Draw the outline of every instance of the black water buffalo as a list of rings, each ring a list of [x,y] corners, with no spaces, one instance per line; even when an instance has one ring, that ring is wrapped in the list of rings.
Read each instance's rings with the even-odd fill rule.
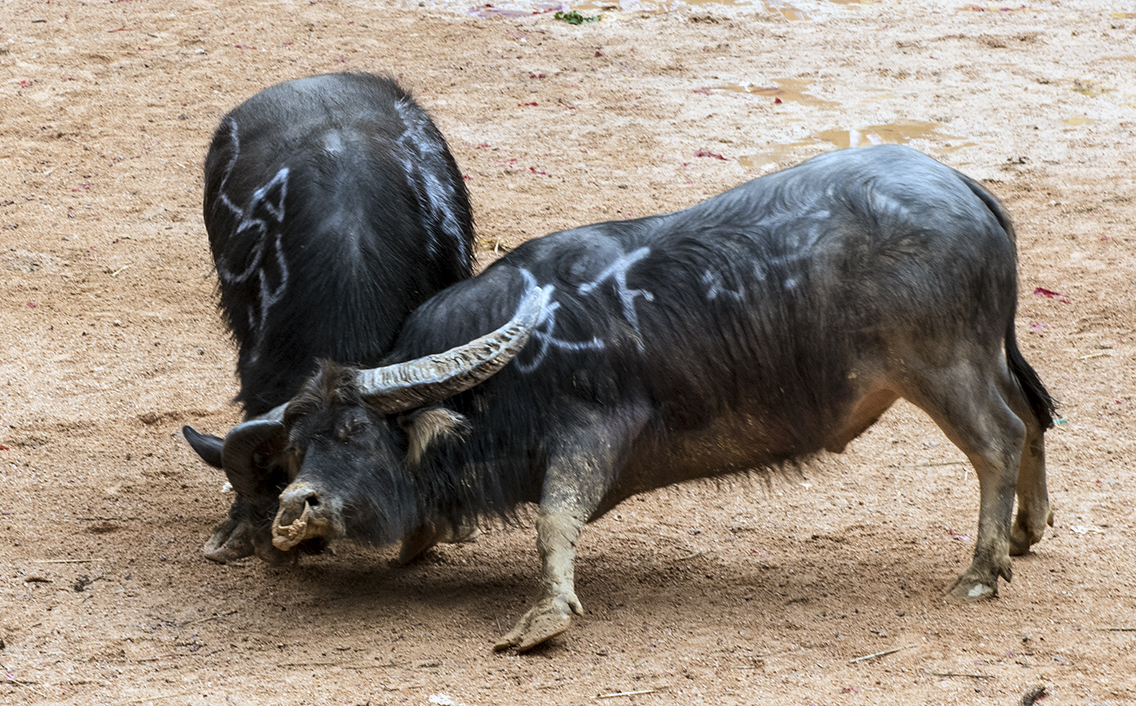
[[[261,91],[226,115],[215,133],[205,161],[204,218],[219,281],[220,311],[239,348],[237,372],[246,419],[262,415],[294,396],[320,357],[372,366],[388,351],[397,331],[411,311],[437,291],[471,275],[473,244],[472,214],[464,180],[443,138],[425,111],[392,78],[346,72],[288,81]],[[227,521],[218,527],[205,547],[206,556],[217,561],[231,561],[256,551],[252,523],[268,526],[273,516],[257,517],[239,496]],[[185,428],[186,437],[206,462],[221,467],[221,440]],[[282,489],[288,480],[278,469],[263,471],[267,485]],[[259,550],[272,554],[271,543],[261,543]]]
[[[999,576],[1011,580],[1011,555],[1027,552],[1052,521],[1045,480],[1043,433],[1052,424],[1053,400],[1015,344],[1016,256],[1012,224],[995,199],[969,178],[906,147],[884,146],[833,152],[747,183],[683,211],[633,220],[596,224],[526,242],[473,279],[450,286],[410,316],[382,367],[363,370],[326,362],[276,421],[254,421],[234,428],[224,443],[226,470],[240,492],[278,509],[270,532],[276,548],[291,553],[305,539],[346,537],[377,544],[396,542],[426,526],[459,527],[484,516],[510,517],[521,503],[540,503],[535,525],[543,569],[540,599],[497,646],[525,650],[567,629],[572,614],[583,612],[573,586],[575,546],[582,527],[632,495],[677,482],[771,466],[826,450],[838,453],[901,396],[925,410],[976,467],[981,509],[973,562],[949,591],[956,598],[996,596]],[[286,457],[294,477],[277,499],[258,490],[256,454]],[[1016,490],[1019,514],[1011,523]]]

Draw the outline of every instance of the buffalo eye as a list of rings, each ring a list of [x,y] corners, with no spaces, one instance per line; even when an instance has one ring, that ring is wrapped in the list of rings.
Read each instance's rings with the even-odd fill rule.
[[[337,426],[335,436],[338,441],[342,443],[346,443],[363,432],[367,425],[366,419],[355,418],[346,419]]]

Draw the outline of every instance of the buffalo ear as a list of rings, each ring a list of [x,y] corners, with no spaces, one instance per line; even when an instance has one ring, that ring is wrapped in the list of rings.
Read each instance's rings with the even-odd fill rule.
[[[226,436],[222,450],[223,466],[227,477],[236,492],[250,502],[258,503],[275,498],[287,483],[281,481],[275,459],[279,458],[287,445],[287,437],[284,426],[281,422],[270,419],[257,418],[237,425]]]
[[[223,468],[222,461],[222,454],[223,440],[217,436],[202,434],[186,424],[182,430],[187,441],[196,453],[208,464],[216,468]]]
[[[424,408],[405,414],[400,418],[400,422],[408,437],[407,461],[412,465],[418,464],[432,443],[440,438],[461,436],[469,431],[470,425],[466,417],[445,407],[436,406]]]

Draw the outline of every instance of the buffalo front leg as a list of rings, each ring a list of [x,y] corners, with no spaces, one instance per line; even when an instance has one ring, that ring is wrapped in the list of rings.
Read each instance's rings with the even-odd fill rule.
[[[248,518],[249,510],[245,501],[238,496],[233,502],[227,519],[215,527],[211,536],[202,549],[205,555],[209,560],[222,564],[238,560],[255,553],[253,538],[254,531]]]
[[[542,594],[536,605],[527,612],[510,632],[495,645],[495,651],[516,647],[518,651],[524,652],[565,631],[570,625],[572,614],[583,614],[583,608],[574,591],[574,564],[577,542],[586,519],[570,512],[546,512],[543,505],[536,521],[538,551],[542,565]]]
[[[647,412],[630,406],[616,411],[576,410],[571,416],[579,422],[579,426],[564,430],[551,454],[543,484],[537,520],[537,547],[542,566],[540,599],[494,647],[499,650],[515,647],[520,652],[526,651],[563,632],[569,627],[573,614],[582,615],[583,608],[574,591],[574,564],[579,536],[585,524],[595,516],[604,503],[618,467],[622,464],[631,443],[646,422]]]
[[[397,565],[405,566],[415,561],[438,543],[447,543],[454,544],[472,542],[482,533],[476,525],[462,525],[452,530],[445,527],[440,527],[430,524],[423,524],[403,538],[398,559],[396,561]]]
[[[228,563],[254,554],[271,565],[281,565],[293,562],[299,557],[297,551],[282,551],[273,546],[270,528],[272,515],[270,509],[250,502],[241,496],[237,496],[230,509],[230,517],[215,527],[212,535],[202,548],[207,558],[218,563]]]

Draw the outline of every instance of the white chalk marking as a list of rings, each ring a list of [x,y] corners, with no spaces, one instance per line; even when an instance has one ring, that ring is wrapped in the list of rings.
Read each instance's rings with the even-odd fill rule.
[[[628,271],[635,263],[649,255],[650,249],[645,246],[618,258],[602,272],[596,280],[579,286],[578,293],[582,295],[589,294],[608,279],[613,279],[621,302],[624,316],[632,326],[636,333],[640,335],[637,313],[634,301],[639,295],[649,302],[654,301],[654,295],[646,290],[636,289],[628,289],[627,280]]]
[[[456,198],[456,190],[452,185],[441,180],[437,175],[449,173],[444,146],[426,115],[415,105],[407,100],[398,100],[394,106],[405,127],[405,131],[397,141],[405,154],[397,155],[410,184],[414,187],[418,198],[433,225],[441,230],[449,240],[448,246],[456,246],[463,260],[469,257],[465,237],[458,220],[451,207]]]
[[[532,359],[526,363],[517,358],[513,361],[519,371],[526,374],[531,372],[541,365],[552,348],[574,352],[604,350],[604,342],[594,335],[591,341],[566,341],[555,337],[552,333],[556,325],[556,314],[561,304],[550,300],[554,289],[554,285],[543,285],[547,299],[539,320],[530,337],[530,341],[536,341]],[[539,286],[534,276],[522,267],[520,271],[525,280],[527,292]]]
[[[739,286],[736,290],[724,287],[723,277],[720,274],[707,270],[702,277],[702,283],[707,289],[706,296],[709,301],[715,301],[719,296],[736,301],[741,301],[744,297],[744,287]]]
[[[265,184],[253,192],[247,205],[239,207],[226,192],[228,180],[234,170],[240,154],[240,141],[237,122],[230,118],[227,123],[233,153],[227,165],[218,188],[218,198],[239,219],[234,235],[255,231],[251,236],[254,240],[245,268],[237,273],[233,271],[221,256],[216,261],[218,275],[224,284],[242,283],[256,275],[258,282],[259,301],[249,307],[247,313],[250,331],[260,334],[270,308],[281,299],[288,285],[289,267],[282,251],[282,233],[271,226],[282,224],[285,218],[285,205],[290,168],[284,166]],[[256,352],[261,338],[255,334],[251,356],[254,360],[258,357]],[[270,278],[279,280],[275,285],[270,283]],[[271,265],[275,265],[275,272],[268,272]]]

